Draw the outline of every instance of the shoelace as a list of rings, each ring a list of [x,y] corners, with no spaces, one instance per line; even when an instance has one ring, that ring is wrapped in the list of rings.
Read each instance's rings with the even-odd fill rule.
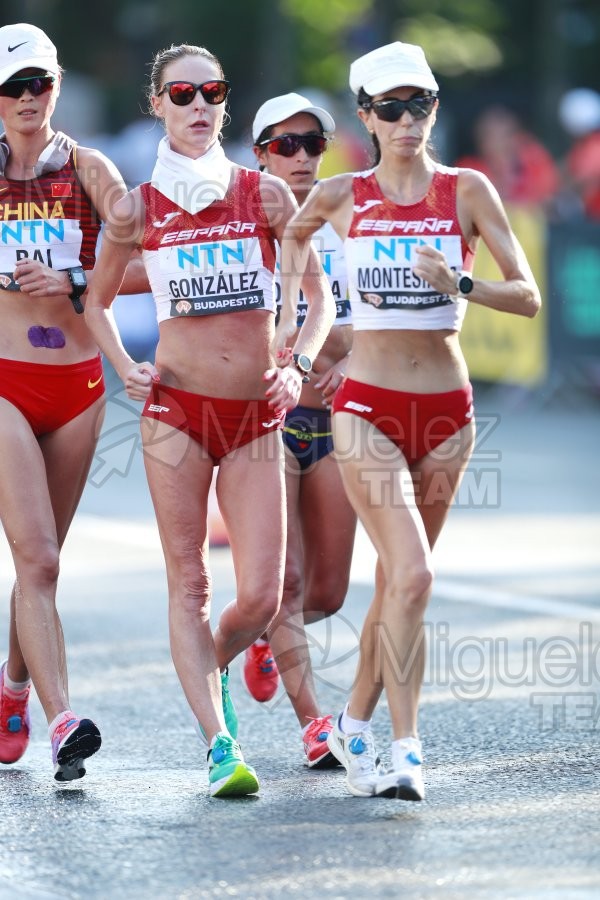
[[[212,760],[215,764],[220,763],[228,756],[233,754],[237,743],[234,739],[226,735],[220,735],[211,751],[209,751],[209,755],[212,754]]]
[[[322,741],[326,740],[327,734],[332,728],[332,714],[321,717],[313,718],[305,733],[305,742],[308,743],[314,740],[318,740]],[[329,726],[329,728],[325,730],[325,726]]]
[[[2,720],[0,723],[0,729],[11,732],[20,730],[25,720],[29,695],[29,690],[26,690],[22,696],[11,696],[5,691],[2,695]],[[11,719],[16,726],[16,718],[21,719],[18,727],[11,727]]]
[[[360,754],[353,755],[352,759],[360,773],[367,773],[376,770],[378,765],[376,750],[373,736],[370,731],[364,731],[360,733],[360,738],[364,746],[364,750]]]

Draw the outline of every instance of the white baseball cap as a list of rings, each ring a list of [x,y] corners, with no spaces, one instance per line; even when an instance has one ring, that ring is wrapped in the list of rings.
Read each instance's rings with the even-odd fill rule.
[[[260,106],[255,116],[252,127],[252,139],[256,142],[264,129],[277,124],[292,116],[303,112],[311,114],[316,117],[326,135],[333,134],[336,126],[333,118],[325,109],[311,104],[310,100],[299,94],[293,92],[269,99]]]
[[[437,92],[439,88],[425,57],[423,49],[419,46],[398,41],[378,48],[360,57],[351,64],[349,82],[353,93],[358,94],[361,87],[371,96],[402,86],[411,86]]]
[[[4,83],[19,71],[26,68],[37,68],[55,75],[59,74],[60,68],[58,63],[56,47],[43,31],[35,26],[25,23],[6,25],[0,29],[0,84]]]

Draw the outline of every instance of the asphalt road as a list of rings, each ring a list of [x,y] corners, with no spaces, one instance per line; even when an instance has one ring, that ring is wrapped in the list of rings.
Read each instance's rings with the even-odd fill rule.
[[[205,758],[169,657],[166,616],[166,585],[161,552],[143,477],[135,406],[114,392],[90,481],[63,554],[59,604],[67,641],[73,707],[98,721],[105,741],[81,782],[58,787],[52,778],[49,744],[39,703],[32,703],[33,735],[26,757],[0,771],[0,898],[266,898],[291,897],[522,898],[597,898],[600,888],[599,779],[600,559],[599,399],[587,394],[555,398],[527,397],[478,389],[479,443],[459,500],[436,550],[437,582],[427,619],[429,652],[420,725],[427,758],[425,803],[353,798],[345,791],[342,771],[309,772],[304,768],[299,730],[285,698],[258,706],[245,692],[234,664],[231,690],[240,716],[240,739],[262,782],[259,796],[229,801],[209,799]],[[311,628],[313,661],[324,711],[341,709],[356,665],[356,635],[372,594],[373,553],[363,534],[358,534],[350,591],[341,615]],[[215,616],[235,590],[229,550],[213,550]],[[0,551],[0,612],[5,623],[12,565],[4,543]],[[384,704],[373,722],[384,758],[391,738]]]

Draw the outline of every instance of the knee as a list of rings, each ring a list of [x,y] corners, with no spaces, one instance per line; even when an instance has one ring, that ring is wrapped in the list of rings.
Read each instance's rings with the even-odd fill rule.
[[[311,585],[306,594],[304,605],[305,614],[324,618],[334,615],[341,609],[347,593],[349,578],[334,579],[325,578],[320,580],[315,584]]]
[[[301,609],[304,589],[304,582],[302,569],[295,561],[291,562],[287,559],[283,585],[282,606],[291,611],[295,611]]]
[[[55,586],[58,580],[60,565],[60,551],[56,541],[50,539],[33,541],[28,545],[17,549],[15,555],[15,565],[18,579],[22,586],[33,584],[38,591],[48,587]]]
[[[209,621],[210,613],[210,603],[212,592],[212,583],[209,571],[206,568],[199,566],[197,557],[193,565],[179,567],[176,577],[169,573],[169,581],[173,587],[170,591],[170,611],[179,612],[203,621]]]
[[[243,617],[249,629],[267,628],[277,614],[280,608],[282,592],[281,584],[279,578],[265,578],[251,585],[238,585],[237,602],[238,610]]]
[[[399,605],[405,613],[416,615],[423,615],[428,602],[433,582],[433,571],[427,560],[423,559],[421,562],[415,563],[409,567],[395,573],[388,586],[389,594],[393,603]]]

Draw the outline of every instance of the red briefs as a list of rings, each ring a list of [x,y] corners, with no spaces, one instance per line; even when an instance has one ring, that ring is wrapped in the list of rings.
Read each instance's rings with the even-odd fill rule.
[[[78,363],[61,365],[33,363],[13,360],[0,359],[0,395],[18,409],[27,420],[37,437],[55,431],[79,415],[105,393],[102,363],[99,355],[91,359]]]
[[[473,420],[473,395],[470,383],[461,389],[443,393],[425,394],[402,392],[383,388],[345,378],[335,394],[332,407],[333,413],[348,412],[370,422],[387,437],[403,452],[409,466],[419,461],[467,424]]]
[[[143,416],[160,421],[187,434],[204,447],[217,464],[224,456],[269,432],[281,428],[285,419],[285,412],[276,414],[266,400],[239,400],[210,397],[200,395],[169,386],[154,384],[142,412]]]

